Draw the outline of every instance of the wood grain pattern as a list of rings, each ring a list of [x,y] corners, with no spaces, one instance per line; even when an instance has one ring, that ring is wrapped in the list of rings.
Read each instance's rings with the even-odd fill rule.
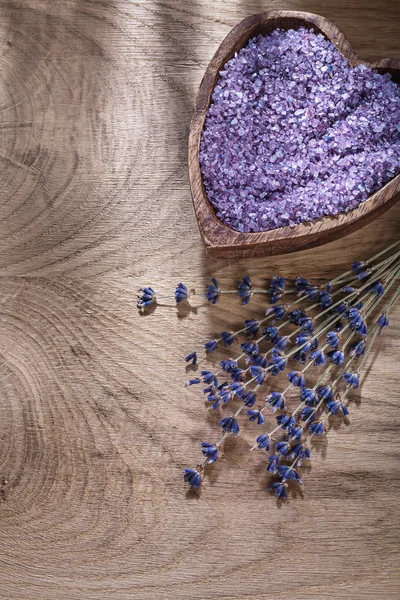
[[[254,233],[241,233],[224,224],[216,215],[214,207],[208,200],[202,177],[200,165],[200,143],[206,117],[213,93],[224,65],[254,37],[260,34],[265,35],[276,29],[297,29],[301,26],[318,32],[331,41],[352,66],[363,64],[384,73],[389,72],[395,81],[400,81],[400,59],[391,58],[370,62],[363,61],[356,55],[344,34],[334,23],[319,15],[305,12],[280,10],[264,12],[249,16],[235,26],[223,41],[208,66],[199,88],[195,109],[190,128],[188,153],[190,182],[193,201],[199,228],[204,240],[208,254],[213,257],[244,258],[285,253],[309,248],[335,240],[356,230],[376,218],[396,202],[400,188],[400,175],[395,177],[356,208],[348,212],[331,217],[324,217],[305,224],[299,224],[293,227],[286,226],[270,231]]]
[[[400,205],[394,206],[377,220],[345,238],[318,248],[285,256],[239,260],[214,260],[207,257],[197,228],[187,175],[187,136],[195,95],[207,64],[229,30],[244,17],[264,9],[264,3],[254,0],[179,1],[5,0],[0,3],[0,108],[2,185],[0,199],[0,600],[205,600],[333,600],[398,599],[400,590],[398,497],[400,492],[398,359],[400,348],[400,311],[396,309],[352,413],[351,425],[332,431],[323,452],[315,454],[311,471],[306,474],[303,495],[279,508],[267,491],[262,457],[248,452],[252,432],[225,447],[223,459],[198,496],[189,494],[182,480],[182,467],[199,461],[199,440],[216,438],[219,429],[195,391],[182,388],[187,376],[180,360],[197,340],[260,313],[263,304],[255,301],[244,311],[233,297],[210,310],[199,295],[185,313],[166,306],[143,318],[136,312],[136,290],[144,283],[154,284],[163,295],[182,279],[200,290],[214,273],[226,288],[248,272],[261,284],[275,273],[325,279],[341,272],[350,261],[368,257],[399,237]],[[370,61],[398,54],[399,7],[390,0],[346,1],[270,1],[267,7],[321,12],[345,31],[356,53]]]

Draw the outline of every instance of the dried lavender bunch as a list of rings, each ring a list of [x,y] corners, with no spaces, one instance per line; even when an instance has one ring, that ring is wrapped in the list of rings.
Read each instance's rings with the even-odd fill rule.
[[[204,344],[203,354],[214,353],[220,344],[231,347],[240,343],[236,356],[220,361],[220,368],[215,372],[209,369],[201,370],[201,376],[188,380],[187,385],[204,384],[203,392],[212,411],[230,403],[238,405],[231,414],[220,419],[221,433],[217,441],[200,443],[204,459],[197,467],[185,469],[184,479],[192,488],[198,488],[206,471],[207,465],[216,461],[226,435],[240,435],[240,418],[245,417],[264,430],[257,435],[252,450],[258,449],[270,453],[266,468],[274,479],[270,486],[271,490],[282,499],[286,499],[288,485],[303,484],[299,471],[304,460],[310,460],[310,442],[313,437],[327,434],[331,417],[349,418],[350,389],[358,387],[364,366],[378,335],[389,325],[389,313],[400,294],[400,251],[396,242],[366,262],[354,262],[350,269],[323,286],[317,286],[300,276],[289,289],[283,277],[275,277],[267,290],[259,290],[269,294],[272,306],[268,307],[263,318],[246,320],[242,328],[233,332],[224,332]],[[300,368],[287,371],[288,385],[284,390],[273,390],[273,377],[287,370],[290,360],[298,361]],[[232,293],[236,290],[222,290],[214,278],[206,291],[207,300],[214,305],[224,293]],[[239,295],[246,304],[257,291],[249,278],[245,278],[239,287]],[[275,427],[265,431],[267,410],[278,413]],[[323,367],[314,385],[308,384],[309,367]],[[277,304],[285,294],[297,293],[297,298],[287,305]],[[199,352],[194,350],[185,358],[186,362],[197,364]],[[298,400],[294,408],[288,396],[294,390],[298,390]],[[383,313],[375,314],[383,304]],[[242,341],[241,336],[249,338]]]

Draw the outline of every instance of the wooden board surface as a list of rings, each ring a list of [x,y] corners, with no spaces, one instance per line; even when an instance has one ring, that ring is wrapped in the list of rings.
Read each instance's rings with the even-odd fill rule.
[[[263,303],[255,302],[245,311],[233,297],[213,310],[197,297],[194,309],[180,314],[170,306],[143,317],[135,311],[136,288],[147,282],[166,292],[181,280],[201,288],[213,273],[228,287],[249,271],[259,283],[276,273],[324,279],[340,273],[351,260],[366,258],[399,236],[400,204],[355,234],[323,247],[282,257],[236,261],[209,260],[202,246],[190,197],[187,172],[187,135],[195,94],[207,63],[230,28],[247,15],[265,9],[266,3],[248,0],[183,1],[3,0],[0,5],[1,83],[0,87],[1,167],[0,236],[0,476],[7,481],[0,489],[0,599],[5,600],[132,600],[209,599],[215,600],[394,599],[400,597],[399,520],[399,396],[400,310],[395,311],[352,413],[352,423],[332,431],[322,452],[316,453],[301,496],[280,507],[268,492],[262,457],[248,452],[252,431],[226,445],[224,457],[198,495],[188,494],[182,480],[182,469],[199,461],[199,441],[218,436],[217,418],[209,418],[198,393],[182,388],[187,377],[180,361],[195,341],[260,312]],[[370,60],[399,55],[400,9],[395,1],[268,1],[268,7],[321,12],[343,29],[358,56]]]

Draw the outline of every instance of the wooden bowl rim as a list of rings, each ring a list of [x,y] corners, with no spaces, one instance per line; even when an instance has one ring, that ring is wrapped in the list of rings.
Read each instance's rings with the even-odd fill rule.
[[[291,240],[300,247],[301,242],[314,236],[318,238],[318,244],[322,244],[321,235],[345,228],[387,203],[400,189],[400,175],[396,176],[355,208],[347,212],[332,216],[325,216],[318,219],[293,226],[286,226],[267,231],[243,233],[235,230],[225,224],[216,216],[214,208],[207,197],[201,172],[199,157],[201,136],[207,111],[210,105],[212,94],[219,77],[219,72],[224,64],[231,58],[236,50],[232,50],[233,44],[247,29],[246,40],[240,47],[244,47],[250,38],[256,36],[256,30],[270,21],[297,20],[300,26],[314,27],[333,43],[353,67],[362,64],[381,71],[400,71],[400,59],[386,58],[372,63],[360,59],[355,53],[345,35],[335,24],[324,17],[313,13],[297,11],[279,11],[273,10],[254,14],[240,21],[227,35],[218,47],[205,72],[199,88],[189,134],[189,176],[196,217],[206,246],[210,248],[239,248],[244,249]],[[229,245],[222,241],[229,236]],[[207,212],[206,218],[203,214],[205,208]],[[284,27],[282,23],[275,27]],[[340,217],[343,224],[337,222]]]

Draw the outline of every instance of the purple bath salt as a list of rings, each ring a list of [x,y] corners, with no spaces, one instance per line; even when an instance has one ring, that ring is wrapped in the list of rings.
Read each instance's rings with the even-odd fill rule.
[[[400,86],[393,82],[389,74],[382,75],[362,65],[351,67],[334,45],[322,36],[304,28],[296,30],[274,30],[269,36],[256,36],[224,66],[213,94],[201,139],[200,162],[207,195],[221,221],[236,230],[243,232],[257,232],[314,220],[325,215],[333,215],[353,209],[400,172]]]

